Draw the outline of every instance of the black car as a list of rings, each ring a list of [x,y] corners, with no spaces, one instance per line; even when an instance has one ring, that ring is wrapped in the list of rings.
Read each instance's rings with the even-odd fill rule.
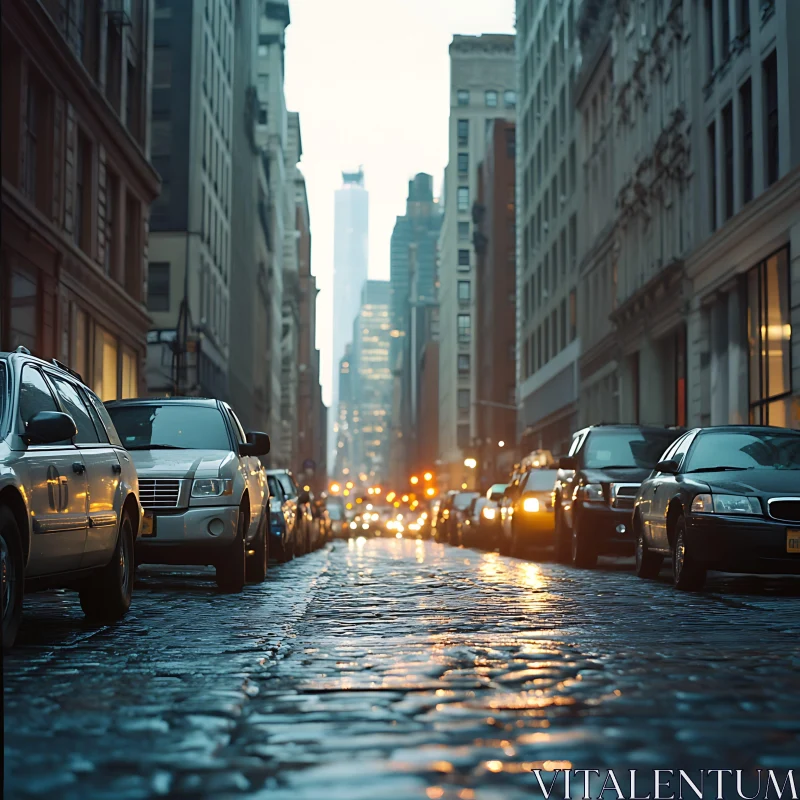
[[[641,482],[647,478],[663,453],[684,431],[680,429],[652,427],[624,424],[609,424],[588,427],[575,433],[568,456],[560,458],[558,477],[554,488],[555,534],[555,552],[557,560],[587,568],[595,566],[599,555],[634,555],[635,541],[631,531],[632,510]]]
[[[655,577],[667,555],[672,559],[674,584],[677,588],[695,590],[702,588],[708,570],[755,573],[800,573],[800,431],[756,426],[723,426],[688,431],[663,454],[663,458],[640,488],[635,503],[633,522],[636,539],[636,572],[641,577]]]

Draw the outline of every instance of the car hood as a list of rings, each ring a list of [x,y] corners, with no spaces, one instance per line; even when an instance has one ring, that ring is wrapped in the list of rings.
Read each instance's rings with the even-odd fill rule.
[[[191,479],[197,477],[232,477],[237,463],[233,453],[229,451],[217,450],[200,451],[196,450],[143,450],[130,452],[130,454],[140,478],[168,477],[172,478]]]
[[[653,470],[650,469],[633,468],[629,469],[590,469],[586,468],[583,472],[587,483],[640,483],[647,479]]]
[[[693,477],[706,483],[713,493],[777,496],[785,495],[800,496],[800,470],[760,469],[738,472],[696,473]]]

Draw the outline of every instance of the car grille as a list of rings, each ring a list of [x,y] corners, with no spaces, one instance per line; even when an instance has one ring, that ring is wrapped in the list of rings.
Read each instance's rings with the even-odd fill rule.
[[[151,508],[173,508],[178,506],[181,482],[177,479],[153,479],[139,478],[139,493],[141,505],[146,509]]]
[[[796,523],[800,524],[800,498],[774,498],[768,501],[769,514],[772,518],[783,522]]]
[[[622,509],[633,509],[635,499],[641,484],[616,484],[614,487],[614,492],[612,500],[612,507]]]

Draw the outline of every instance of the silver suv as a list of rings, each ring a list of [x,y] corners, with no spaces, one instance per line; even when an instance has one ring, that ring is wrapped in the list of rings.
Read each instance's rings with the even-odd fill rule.
[[[34,357],[22,347],[13,353],[0,353],[0,555],[3,646],[12,646],[21,620],[24,591],[56,587],[76,588],[86,616],[103,624],[117,621],[127,613],[132,595],[134,546],[141,522],[137,474],[100,399],[84,385],[79,375],[57,362],[47,362]]]
[[[196,398],[126,400],[107,403],[107,407],[126,449],[130,452],[138,471],[142,504],[145,509],[143,528],[136,549],[136,563],[210,565],[216,568],[217,585],[224,591],[240,592],[247,580],[263,582],[267,570],[269,513],[267,475],[259,457],[270,452],[270,440],[266,433],[254,432],[246,434],[230,406],[217,400]]]

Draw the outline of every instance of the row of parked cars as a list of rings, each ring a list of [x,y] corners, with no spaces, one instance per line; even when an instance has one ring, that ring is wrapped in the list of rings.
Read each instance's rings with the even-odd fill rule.
[[[769,574],[800,574],[800,431],[775,427],[740,425],[688,429],[596,424],[574,433],[570,452],[556,463],[548,453],[535,453],[513,473],[508,483],[492,486],[486,494],[451,492],[436,509],[432,523],[434,539],[521,556],[538,547],[552,547],[557,561],[591,569],[602,555],[636,556],[636,573],[645,579],[657,576],[665,560],[671,561],[674,585],[681,589],[702,589],[708,570]]]
[[[77,589],[85,615],[104,624],[121,619],[131,604],[134,569],[141,563],[214,566],[220,590],[239,593],[247,582],[263,582],[270,556],[281,562],[314,550],[331,537],[331,523],[323,502],[298,487],[288,469],[266,469],[261,460],[271,449],[267,433],[245,431],[232,408],[223,401],[195,398],[140,399],[103,403],[75,372],[57,361],[45,362],[19,347],[14,353],[0,353],[0,594],[3,646],[11,647],[21,620],[24,592],[57,587]]]

